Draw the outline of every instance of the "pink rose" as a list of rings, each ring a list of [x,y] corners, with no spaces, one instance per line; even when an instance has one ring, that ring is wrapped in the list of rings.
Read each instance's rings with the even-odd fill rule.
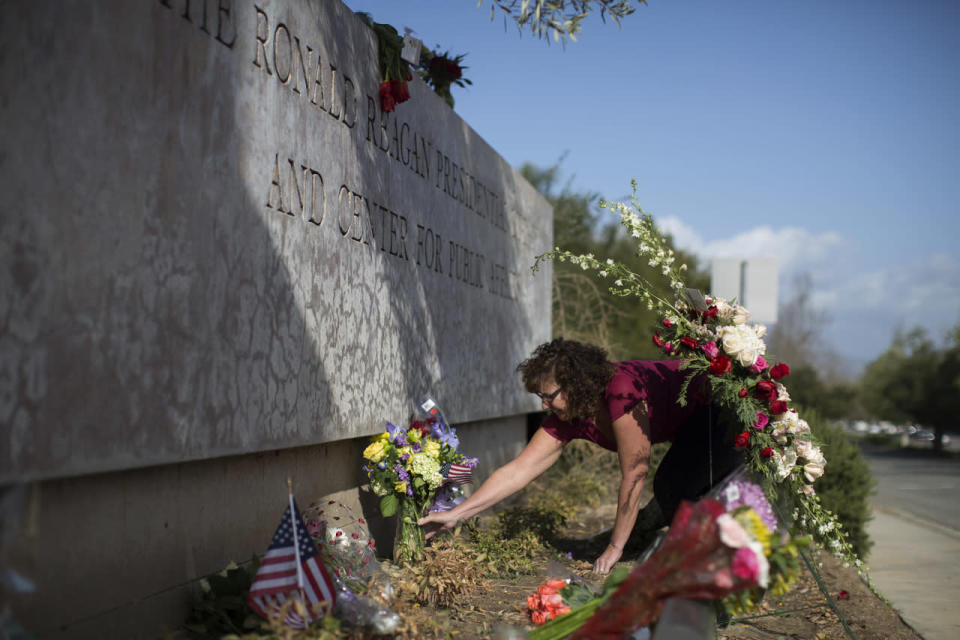
[[[739,578],[756,583],[759,576],[759,566],[756,555],[753,550],[748,547],[744,547],[737,550],[733,558],[732,567],[733,573]]]
[[[769,417],[761,411],[757,411],[757,419],[753,427],[754,429],[762,430],[769,422]]]
[[[716,343],[712,341],[704,343],[701,348],[709,359],[715,358],[718,352],[718,348]]]
[[[762,355],[757,357],[755,363],[748,369],[753,373],[759,374],[768,367],[768,363]]]

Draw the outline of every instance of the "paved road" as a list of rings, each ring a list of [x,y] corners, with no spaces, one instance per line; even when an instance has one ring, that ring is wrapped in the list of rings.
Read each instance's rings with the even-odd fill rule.
[[[874,544],[868,560],[871,577],[882,593],[891,600],[904,619],[927,640],[955,640],[960,637],[960,577],[957,570],[960,565],[960,505],[957,500],[957,490],[960,486],[960,460],[946,460],[902,452],[873,452],[866,454],[877,482],[877,491],[871,499],[875,518],[866,527]]]
[[[874,506],[900,511],[920,519],[931,521],[960,533],[960,460],[933,457],[927,453],[912,450],[896,451],[870,451],[865,454],[877,483],[876,491],[870,500]]]

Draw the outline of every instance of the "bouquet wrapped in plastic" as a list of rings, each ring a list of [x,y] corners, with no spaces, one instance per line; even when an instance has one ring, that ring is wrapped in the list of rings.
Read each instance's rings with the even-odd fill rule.
[[[428,398],[422,405],[428,415],[423,420],[415,420],[406,428],[396,426],[388,422],[386,431],[373,437],[363,453],[364,459],[363,469],[369,478],[371,488],[380,498],[380,512],[385,517],[398,516],[396,537],[394,543],[394,561],[398,563],[420,560],[426,539],[418,521],[430,508],[438,510],[451,507],[457,496],[447,488],[472,481],[472,470],[477,464],[476,458],[468,458],[458,451],[459,441],[454,428],[445,421],[432,400]]]
[[[786,532],[778,532],[778,523],[760,485],[747,481],[742,474],[735,474],[711,495],[695,503],[682,502],[660,546],[633,568],[625,578],[616,582],[610,580],[605,594],[549,622],[529,636],[533,640],[550,640],[567,637],[596,640],[622,638],[656,620],[665,602],[671,598],[723,600],[725,605],[736,611],[748,608],[769,588],[776,593],[784,593],[799,571],[799,548],[808,543],[807,538],[791,539]]]

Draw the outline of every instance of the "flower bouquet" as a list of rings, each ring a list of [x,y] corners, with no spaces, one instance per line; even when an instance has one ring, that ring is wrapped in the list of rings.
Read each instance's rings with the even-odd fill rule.
[[[750,485],[757,490],[747,489],[744,483],[742,493],[721,498],[706,497],[695,503],[682,502],[660,547],[619,581],[604,594],[556,618],[530,634],[530,640],[554,640],[566,637],[599,640],[622,638],[654,621],[668,598],[711,599],[727,598],[731,605],[748,603],[761,591],[771,585],[789,585],[799,572],[798,548],[806,544],[806,539],[791,540],[788,535],[775,536],[776,520],[771,520],[772,510],[758,485]],[[723,501],[730,498],[730,508]]]
[[[834,515],[822,507],[812,485],[823,473],[827,461],[811,434],[809,426],[790,405],[790,395],[781,380],[791,372],[787,363],[768,363],[765,342],[766,326],[748,323],[750,312],[740,304],[686,288],[682,277],[687,265],[677,265],[675,253],[650,216],[640,208],[635,193],[629,204],[600,202],[619,216],[621,225],[638,244],[637,255],[648,258],[648,264],[669,279],[670,300],[664,298],[647,278],[613,259],[601,260],[591,254],[579,255],[558,248],[537,257],[534,272],[544,260],[569,261],[611,283],[610,292],[622,296],[637,296],[662,315],[661,326],[652,336],[652,341],[669,356],[681,358],[688,375],[677,402],[685,405],[687,388],[694,379],[705,378],[709,384],[711,401],[735,415],[742,426],[735,438],[735,446],[746,451],[748,467],[762,477],[764,491],[778,502],[791,501],[797,505],[790,514],[803,530],[816,536],[825,546],[848,561],[862,567]]]
[[[595,595],[591,589],[570,579],[553,578],[548,580],[539,586],[536,592],[528,596],[527,605],[532,622],[537,625],[542,625],[555,618],[571,612],[572,607],[577,607],[593,599]]]
[[[396,537],[394,547],[394,560],[397,564],[421,559],[424,544],[424,534],[417,521],[430,508],[436,510],[449,509],[458,498],[453,488],[443,486],[471,482],[471,474],[478,461],[458,453],[459,440],[453,427],[447,425],[441,415],[414,421],[406,428],[396,426],[388,422],[386,431],[373,437],[363,453],[365,461],[363,468],[369,478],[372,491],[380,497],[379,509],[384,517],[398,516]]]

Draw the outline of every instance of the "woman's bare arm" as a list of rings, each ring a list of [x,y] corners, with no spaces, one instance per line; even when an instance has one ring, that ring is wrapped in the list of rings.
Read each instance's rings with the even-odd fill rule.
[[[432,512],[419,520],[419,524],[424,525],[430,523],[439,524],[444,529],[451,529],[459,522],[479,513],[503,500],[523,488],[553,464],[559,457],[563,446],[561,442],[540,428],[518,456],[492,473],[486,481],[465,501],[453,509],[445,512]],[[429,532],[428,537],[435,532]]]
[[[621,556],[634,526],[640,507],[640,501],[645,480],[649,470],[650,452],[651,448],[649,422],[644,414],[636,418],[628,412],[613,422],[613,431],[617,443],[621,474],[616,517],[609,545],[602,555],[596,560],[594,570],[599,573],[608,573]]]

